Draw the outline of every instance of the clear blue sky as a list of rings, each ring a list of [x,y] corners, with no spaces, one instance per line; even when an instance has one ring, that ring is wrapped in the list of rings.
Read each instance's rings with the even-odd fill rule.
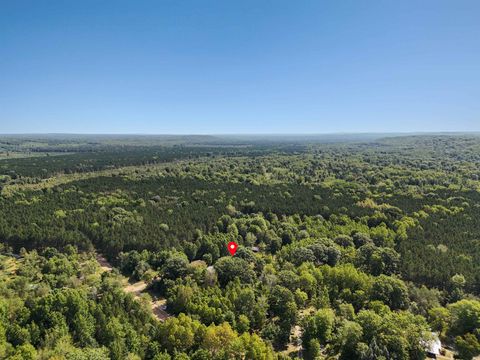
[[[163,1],[84,0],[76,1],[0,0],[0,133],[48,132],[99,133],[299,133],[421,131],[480,131],[480,1],[449,0],[375,1],[366,0],[296,1],[271,0]]]

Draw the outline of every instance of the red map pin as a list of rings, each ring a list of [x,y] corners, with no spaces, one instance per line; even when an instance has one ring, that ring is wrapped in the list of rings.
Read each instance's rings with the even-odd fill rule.
[[[238,246],[235,242],[229,242],[227,246],[228,250],[232,256],[234,256],[237,250]]]

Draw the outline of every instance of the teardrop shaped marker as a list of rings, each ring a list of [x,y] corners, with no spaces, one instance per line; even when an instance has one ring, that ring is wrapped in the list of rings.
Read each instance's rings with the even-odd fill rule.
[[[234,256],[237,250],[238,246],[235,242],[229,242],[227,246],[228,251],[230,252],[231,256]]]

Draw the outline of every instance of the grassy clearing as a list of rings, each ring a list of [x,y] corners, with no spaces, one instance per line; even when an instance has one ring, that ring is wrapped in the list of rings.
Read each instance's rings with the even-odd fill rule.
[[[114,169],[110,169],[91,172],[67,174],[58,174],[52,177],[40,181],[36,183],[28,183],[22,184],[16,183],[6,184],[1,191],[1,195],[8,197],[13,195],[17,192],[27,190],[33,191],[46,189],[67,184],[71,182],[105,176],[120,176],[137,177],[141,174],[144,174],[148,172],[155,174],[157,170],[161,170],[172,164],[170,163],[163,163],[165,164],[144,165],[140,166],[136,165],[123,167]]]
[[[15,276],[16,272],[18,268],[18,261],[20,261],[21,260],[17,260],[12,257],[8,256],[0,255],[0,283],[5,283],[11,281]]]

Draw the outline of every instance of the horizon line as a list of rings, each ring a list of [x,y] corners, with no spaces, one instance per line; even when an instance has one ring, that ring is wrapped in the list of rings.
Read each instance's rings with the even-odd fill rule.
[[[480,130],[473,130],[471,131],[389,131],[367,132],[336,132],[314,133],[232,133],[144,133],[138,132],[126,133],[105,133],[101,132],[97,133],[59,132],[16,132],[0,133],[0,136],[29,135],[65,135],[90,136],[95,135],[118,136],[321,136],[344,135],[404,135],[427,134],[480,134]]]

